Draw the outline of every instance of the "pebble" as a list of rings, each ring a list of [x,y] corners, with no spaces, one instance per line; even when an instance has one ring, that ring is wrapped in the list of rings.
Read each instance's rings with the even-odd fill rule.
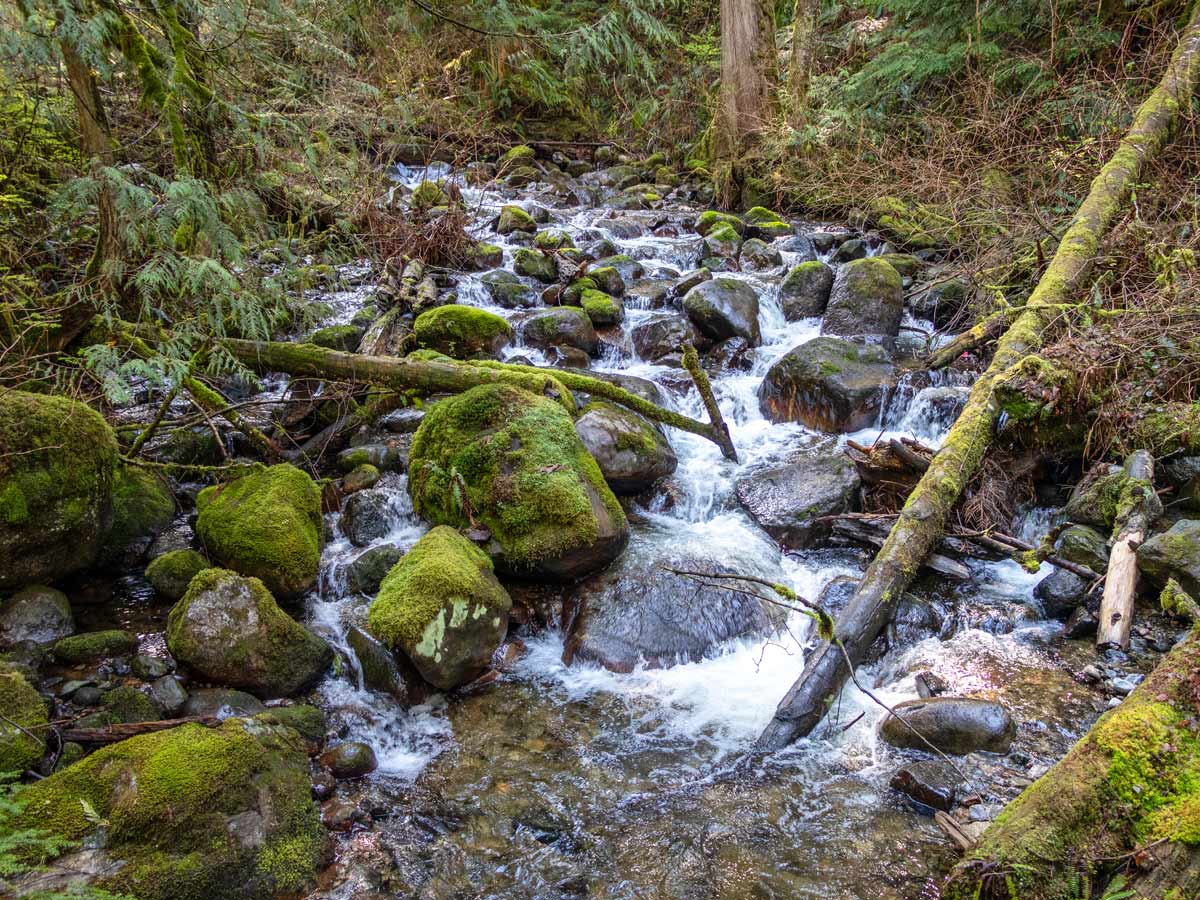
[[[1129,676],[1115,678],[1108,682],[1109,686],[1115,691],[1122,696],[1127,695],[1133,691],[1136,686],[1136,682]]]

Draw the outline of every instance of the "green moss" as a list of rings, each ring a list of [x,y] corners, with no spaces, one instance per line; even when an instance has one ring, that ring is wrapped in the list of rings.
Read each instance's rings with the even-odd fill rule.
[[[188,584],[197,573],[210,566],[209,561],[196,551],[189,549],[180,549],[165,553],[152,560],[145,570],[145,577],[160,595],[174,600],[179,599],[186,592]]]
[[[326,720],[324,712],[320,708],[307,704],[295,704],[297,705],[276,707],[255,715],[255,719],[292,728],[310,744],[319,745],[324,742],[326,734]]]
[[[60,663],[71,665],[112,657],[131,655],[137,651],[137,638],[127,631],[114,629],[73,635],[59,640],[54,644],[53,655]]]
[[[753,225],[757,225],[781,223],[783,220],[778,214],[762,206],[756,206],[749,209],[742,217],[746,223]]]
[[[534,240],[534,246],[540,250],[551,251],[576,247],[573,241],[567,233],[559,230],[544,230],[537,233]]]
[[[624,317],[624,310],[620,302],[599,290],[584,290],[580,298],[582,308],[595,326],[605,326],[619,323]]]
[[[287,463],[258,471],[223,485],[204,489],[197,499],[198,515],[196,531],[210,558],[242,574],[259,578],[277,598],[290,598],[302,594],[316,584],[323,533],[320,489],[307,474]]]
[[[598,518],[592,502],[602,505],[609,520],[623,529],[625,516],[594,460],[576,435],[571,417],[553,401],[508,385],[483,385],[440,402],[423,419],[411,447],[409,488],[417,513],[437,524],[468,526],[474,520],[488,527],[509,563],[525,567],[592,543],[598,536]]]
[[[536,158],[536,151],[528,145],[516,145],[504,153],[498,160],[498,167],[502,173],[518,166],[531,164]]]
[[[512,328],[505,319],[493,313],[473,307],[454,304],[435,308],[422,313],[416,320],[414,331],[421,348],[435,350],[454,358],[465,359],[483,354],[492,356],[512,338]]]
[[[308,342],[323,348],[347,352],[352,352],[357,348],[363,332],[361,328],[352,324],[327,326],[316,331],[308,338]]]
[[[132,723],[154,721],[161,717],[158,710],[148,696],[132,686],[121,686],[105,692],[101,698],[101,706],[115,717],[116,721],[124,723]]]
[[[482,605],[490,612],[507,615],[512,600],[494,578],[492,562],[488,555],[452,528],[439,525],[424,535],[392,569],[384,579],[368,613],[368,627],[372,634],[392,650],[415,646],[420,641],[430,623],[444,610],[457,604]]]
[[[120,466],[117,471],[112,490],[112,523],[106,539],[106,551],[119,554],[134,540],[160,531],[167,527],[175,516],[176,508],[173,496],[163,479],[150,471],[132,466]]]
[[[97,883],[105,889],[130,892],[142,900],[204,900],[218,895],[268,899],[282,892],[302,890],[311,881],[320,858],[321,828],[310,794],[305,748],[294,730],[248,720],[231,719],[212,729],[190,724],[112,744],[25,790],[17,827],[39,828],[71,841],[82,841],[98,829],[95,816],[105,821],[107,851],[124,865]],[[244,846],[226,819],[246,812],[263,816],[268,824],[268,839],[262,847]]]
[[[558,271],[554,259],[541,251],[529,248],[519,248],[514,255],[514,270],[517,274],[534,278],[546,284],[551,284],[558,280]]]
[[[573,306],[582,306],[582,296],[584,292],[597,290],[598,286],[592,278],[586,276],[576,280],[570,285],[564,289],[559,299],[560,305]]]
[[[737,234],[742,234],[745,230],[745,223],[736,216],[718,211],[708,210],[699,216],[695,224],[695,231],[704,236],[708,236],[710,232],[719,226],[723,225],[731,229]]]
[[[497,231],[501,234],[508,234],[514,231],[533,233],[537,231],[537,225],[531,215],[519,206],[511,205],[506,205],[501,208],[497,223]]]
[[[100,541],[111,520],[111,493],[116,471],[118,446],[112,431],[100,415],[84,404],[63,397],[8,390],[0,392],[0,533],[0,554],[8,561],[0,572],[0,590],[26,583],[60,577],[94,562]]]
[[[414,209],[428,210],[434,207],[443,206],[448,202],[445,192],[438,183],[426,180],[421,182],[414,190],[411,197],[411,204]]]
[[[40,696],[21,674],[4,665],[0,665],[0,750],[0,773],[22,773],[33,766],[41,757],[44,749],[41,741],[32,736],[38,734],[47,724],[47,710]]]
[[[590,270],[586,280],[590,280],[596,289],[615,297],[619,297],[625,293],[626,287],[624,280],[619,271],[613,265],[595,267]]]
[[[892,238],[914,249],[929,249],[957,242],[960,238],[960,231],[952,218],[925,204],[909,204],[895,196],[886,196],[875,199],[871,204],[870,213],[880,230]]]

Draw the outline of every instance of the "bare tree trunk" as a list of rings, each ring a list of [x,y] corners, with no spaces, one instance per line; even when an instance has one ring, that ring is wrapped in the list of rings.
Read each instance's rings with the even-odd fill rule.
[[[1106,576],[1096,642],[1098,647],[1113,646],[1125,649],[1129,646],[1138,579],[1136,552],[1150,526],[1163,510],[1153,486],[1154,459],[1148,451],[1140,450],[1130,455],[1125,464],[1125,471],[1131,482],[1122,492],[1123,501],[1127,498],[1128,508],[1120,511],[1123,515],[1117,523]]]
[[[732,170],[730,179],[740,192],[740,161],[756,135],[764,129],[775,113],[778,78],[775,38],[774,0],[721,0],[720,9],[721,43],[721,83],[715,135],[715,149],[717,158],[728,163]]]
[[[1021,314],[999,341],[991,364],[975,383],[964,408],[929,467],[909,497],[882,549],[868,568],[855,593],[835,624],[834,637],[842,642],[853,664],[859,664],[877,634],[886,626],[902,594],[943,533],[947,517],[976,470],[990,442],[998,410],[993,389],[1003,374],[1041,346],[1044,331],[1058,314],[1059,308],[1076,294],[1090,274],[1103,237],[1122,209],[1149,160],[1156,156],[1168,140],[1181,108],[1189,106],[1200,74],[1200,7],[1198,3],[1159,85],[1143,103],[1118,148],[1099,173]],[[778,749],[811,732],[821,720],[829,703],[841,689],[849,672],[844,657],[835,643],[825,641],[808,656],[804,671],[780,703],[774,717],[758,740],[759,749]]]
[[[819,0],[796,0],[795,5],[789,73],[789,119],[794,128],[802,125],[807,117],[808,105],[808,93],[815,50],[816,28],[816,19],[819,8]]]

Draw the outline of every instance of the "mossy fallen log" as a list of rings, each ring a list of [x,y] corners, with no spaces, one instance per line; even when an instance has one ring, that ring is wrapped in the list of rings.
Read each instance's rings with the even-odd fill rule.
[[[979,465],[991,439],[998,410],[994,389],[999,378],[1041,347],[1044,333],[1064,303],[1069,303],[1090,276],[1102,239],[1122,209],[1147,164],[1164,148],[1181,109],[1190,105],[1200,73],[1200,8],[1197,4],[1158,86],[1137,110],[1132,125],[1095,180],[1021,314],[999,340],[992,362],[973,386],[967,402],[943,444],[909,498],[884,545],[867,570],[851,600],[839,616],[834,631],[847,653],[834,641],[825,640],[808,656],[803,673],[780,703],[774,716],[758,740],[759,749],[777,749],[813,731],[849,674],[846,656],[853,665],[861,661],[877,634],[886,626],[901,595],[941,536],[947,518]]]
[[[942,900],[976,900],[1017,897],[1023,900],[1050,900],[1088,895],[1072,889],[1088,883],[1094,897],[1117,871],[1138,862],[1129,886],[1138,898],[1162,900],[1200,897],[1200,735],[1197,731],[1196,673],[1200,670],[1200,631],[1194,629],[1118,707],[1104,714],[1063,759],[1013,801],[985,831],[976,847],[957,865],[942,887]]]

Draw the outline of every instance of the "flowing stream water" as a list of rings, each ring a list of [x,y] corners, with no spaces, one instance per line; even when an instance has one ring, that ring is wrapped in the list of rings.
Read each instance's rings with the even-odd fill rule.
[[[309,623],[337,645],[345,662],[317,691],[343,738],[371,743],[380,762],[374,775],[339,787],[339,796],[368,812],[373,823],[346,836],[319,896],[347,898],[370,894],[432,898],[799,898],[904,898],[918,896],[955,856],[953,848],[932,821],[886,786],[903,756],[878,740],[875,729],[884,711],[851,684],[832,708],[829,725],[791,749],[739,765],[802,667],[810,620],[793,613],[777,637],[727,642],[702,661],[619,674],[586,663],[562,664],[563,636],[556,626],[522,631],[525,651],[495,682],[461,696],[432,698],[411,710],[364,686],[345,632],[363,621],[370,599],[347,588],[345,564],[364,551],[343,537],[334,513],[319,591],[308,603]],[[819,334],[820,320],[785,321],[778,294],[779,281],[797,255],[784,251],[784,268],[729,276],[749,281],[760,294],[762,338],[748,370],[722,369],[712,383],[741,460],[733,465],[703,438],[673,430],[668,435],[679,461],[671,504],[654,503],[631,510],[632,538],[627,552],[655,560],[685,554],[783,584],[812,600],[834,577],[860,575],[868,556],[852,548],[783,553],[740,508],[733,487],[740,470],[781,458],[814,435],[801,425],[771,423],[760,414],[757,391],[766,370],[781,354]],[[1050,641],[1059,626],[1039,620],[1030,590],[1039,578],[1010,563],[976,564],[971,584],[931,586],[928,596],[950,611],[940,635],[891,651],[860,675],[887,704],[916,697],[913,673],[933,670],[956,692],[981,691],[1001,695],[1024,723],[1017,759],[997,761],[977,785],[984,801],[1012,792],[1079,732],[1081,702]],[[554,209],[554,225],[576,238],[605,236],[655,277],[694,268],[698,238],[684,227],[677,237],[617,237],[602,205]],[[882,431],[939,445],[954,415],[943,402],[947,391],[966,393],[965,381],[947,377],[930,386],[897,388],[876,427],[848,437],[870,444]],[[639,376],[659,384],[669,405],[694,418],[705,419],[699,397],[678,369],[639,360],[627,335],[640,321],[661,314],[633,295],[625,298],[626,318],[592,369]],[[391,532],[375,543],[410,547],[427,528],[412,512],[403,475],[389,474],[378,486],[389,495]],[[507,270],[518,245],[497,237],[487,225],[503,204],[533,198],[460,184],[479,237],[503,245]],[[477,275],[460,276],[458,299],[516,320],[521,314],[495,306]],[[334,296],[331,322],[346,321],[371,296],[370,286]],[[681,206],[632,216],[680,224],[700,211]],[[544,353],[522,344],[519,328],[507,355],[545,363]],[[397,183],[411,187],[424,178],[455,173],[397,170]],[[965,763],[975,776],[981,761]]]

